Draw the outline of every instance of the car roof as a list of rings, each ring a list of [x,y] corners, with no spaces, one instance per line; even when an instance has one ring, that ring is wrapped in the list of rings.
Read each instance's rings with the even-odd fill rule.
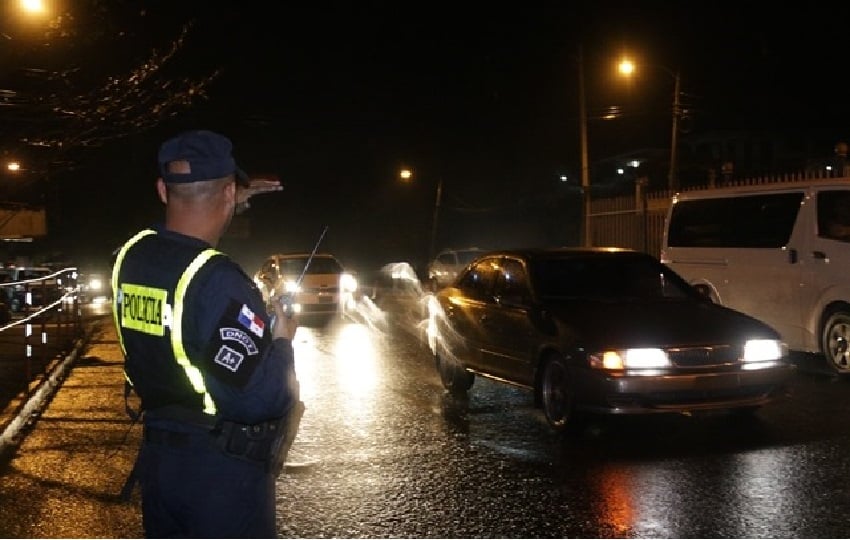
[[[618,247],[547,247],[543,248],[537,247],[535,248],[511,248],[507,249],[483,251],[479,258],[497,256],[537,257],[555,255],[582,255],[605,254],[622,253],[629,254],[650,255],[634,249]]]
[[[736,186],[729,186],[704,190],[694,190],[679,192],[674,197],[673,201],[712,198],[720,198],[732,196],[741,196],[770,193],[793,192],[806,191],[810,189],[848,189],[850,185],[845,180],[831,179],[815,179]]]
[[[281,253],[270,255],[269,258],[285,259],[292,258],[308,258],[311,254],[308,252],[299,252],[297,253]],[[312,256],[315,258],[337,258],[331,254],[327,253],[317,253]]]
[[[466,252],[474,252],[485,251],[480,248],[476,247],[466,247],[462,248],[447,248],[440,250],[439,254],[449,253]]]

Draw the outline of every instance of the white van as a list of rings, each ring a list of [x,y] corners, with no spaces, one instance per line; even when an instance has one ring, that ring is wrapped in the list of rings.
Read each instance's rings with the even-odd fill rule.
[[[824,354],[829,366],[842,375],[850,373],[850,218],[850,179],[823,179],[704,190],[676,194],[666,218],[660,259],[717,302],[761,319],[777,329],[792,350]]]

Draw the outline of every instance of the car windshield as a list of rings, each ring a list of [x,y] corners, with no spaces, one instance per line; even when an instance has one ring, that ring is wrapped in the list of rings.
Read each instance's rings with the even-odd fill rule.
[[[532,278],[540,296],[546,298],[578,298],[611,299],[633,298],[642,299],[698,298],[699,294],[680,277],[660,263],[648,257],[618,254],[617,253],[588,256],[554,256],[534,259],[531,265]]]
[[[477,250],[468,250],[464,251],[462,250],[457,252],[457,260],[460,265],[464,266],[481,254],[481,252]]]
[[[340,274],[343,270],[340,264],[336,259],[328,257],[314,257],[306,273],[309,274]],[[303,257],[280,259],[280,272],[284,275],[300,275],[306,264],[309,256]]]

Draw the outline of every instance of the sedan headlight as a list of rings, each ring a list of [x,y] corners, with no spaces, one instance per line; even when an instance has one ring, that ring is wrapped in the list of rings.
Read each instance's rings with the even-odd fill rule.
[[[590,367],[598,369],[619,370],[627,369],[631,370],[646,369],[655,369],[666,368],[671,366],[668,356],[664,350],[657,348],[633,348],[629,349],[624,349],[603,351],[599,353],[589,355]]]
[[[773,366],[787,354],[787,349],[785,344],[779,340],[769,339],[752,339],[745,342],[742,360],[744,369],[759,369]]]

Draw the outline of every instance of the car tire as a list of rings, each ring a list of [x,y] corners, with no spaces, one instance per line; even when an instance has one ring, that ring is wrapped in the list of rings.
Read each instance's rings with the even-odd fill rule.
[[[837,374],[842,375],[850,374],[850,307],[837,307],[825,312],[824,321],[821,331],[821,351],[829,368]]]
[[[450,354],[447,354],[443,345],[438,341],[435,350],[435,363],[443,386],[447,391],[453,395],[465,395],[472,386],[474,382],[474,375],[463,368],[461,364]]]
[[[542,375],[540,379],[540,403],[547,422],[554,431],[560,433],[571,431],[581,424],[579,416],[575,411],[575,395],[574,382],[564,358],[559,355],[552,354],[546,360],[543,365]]]

